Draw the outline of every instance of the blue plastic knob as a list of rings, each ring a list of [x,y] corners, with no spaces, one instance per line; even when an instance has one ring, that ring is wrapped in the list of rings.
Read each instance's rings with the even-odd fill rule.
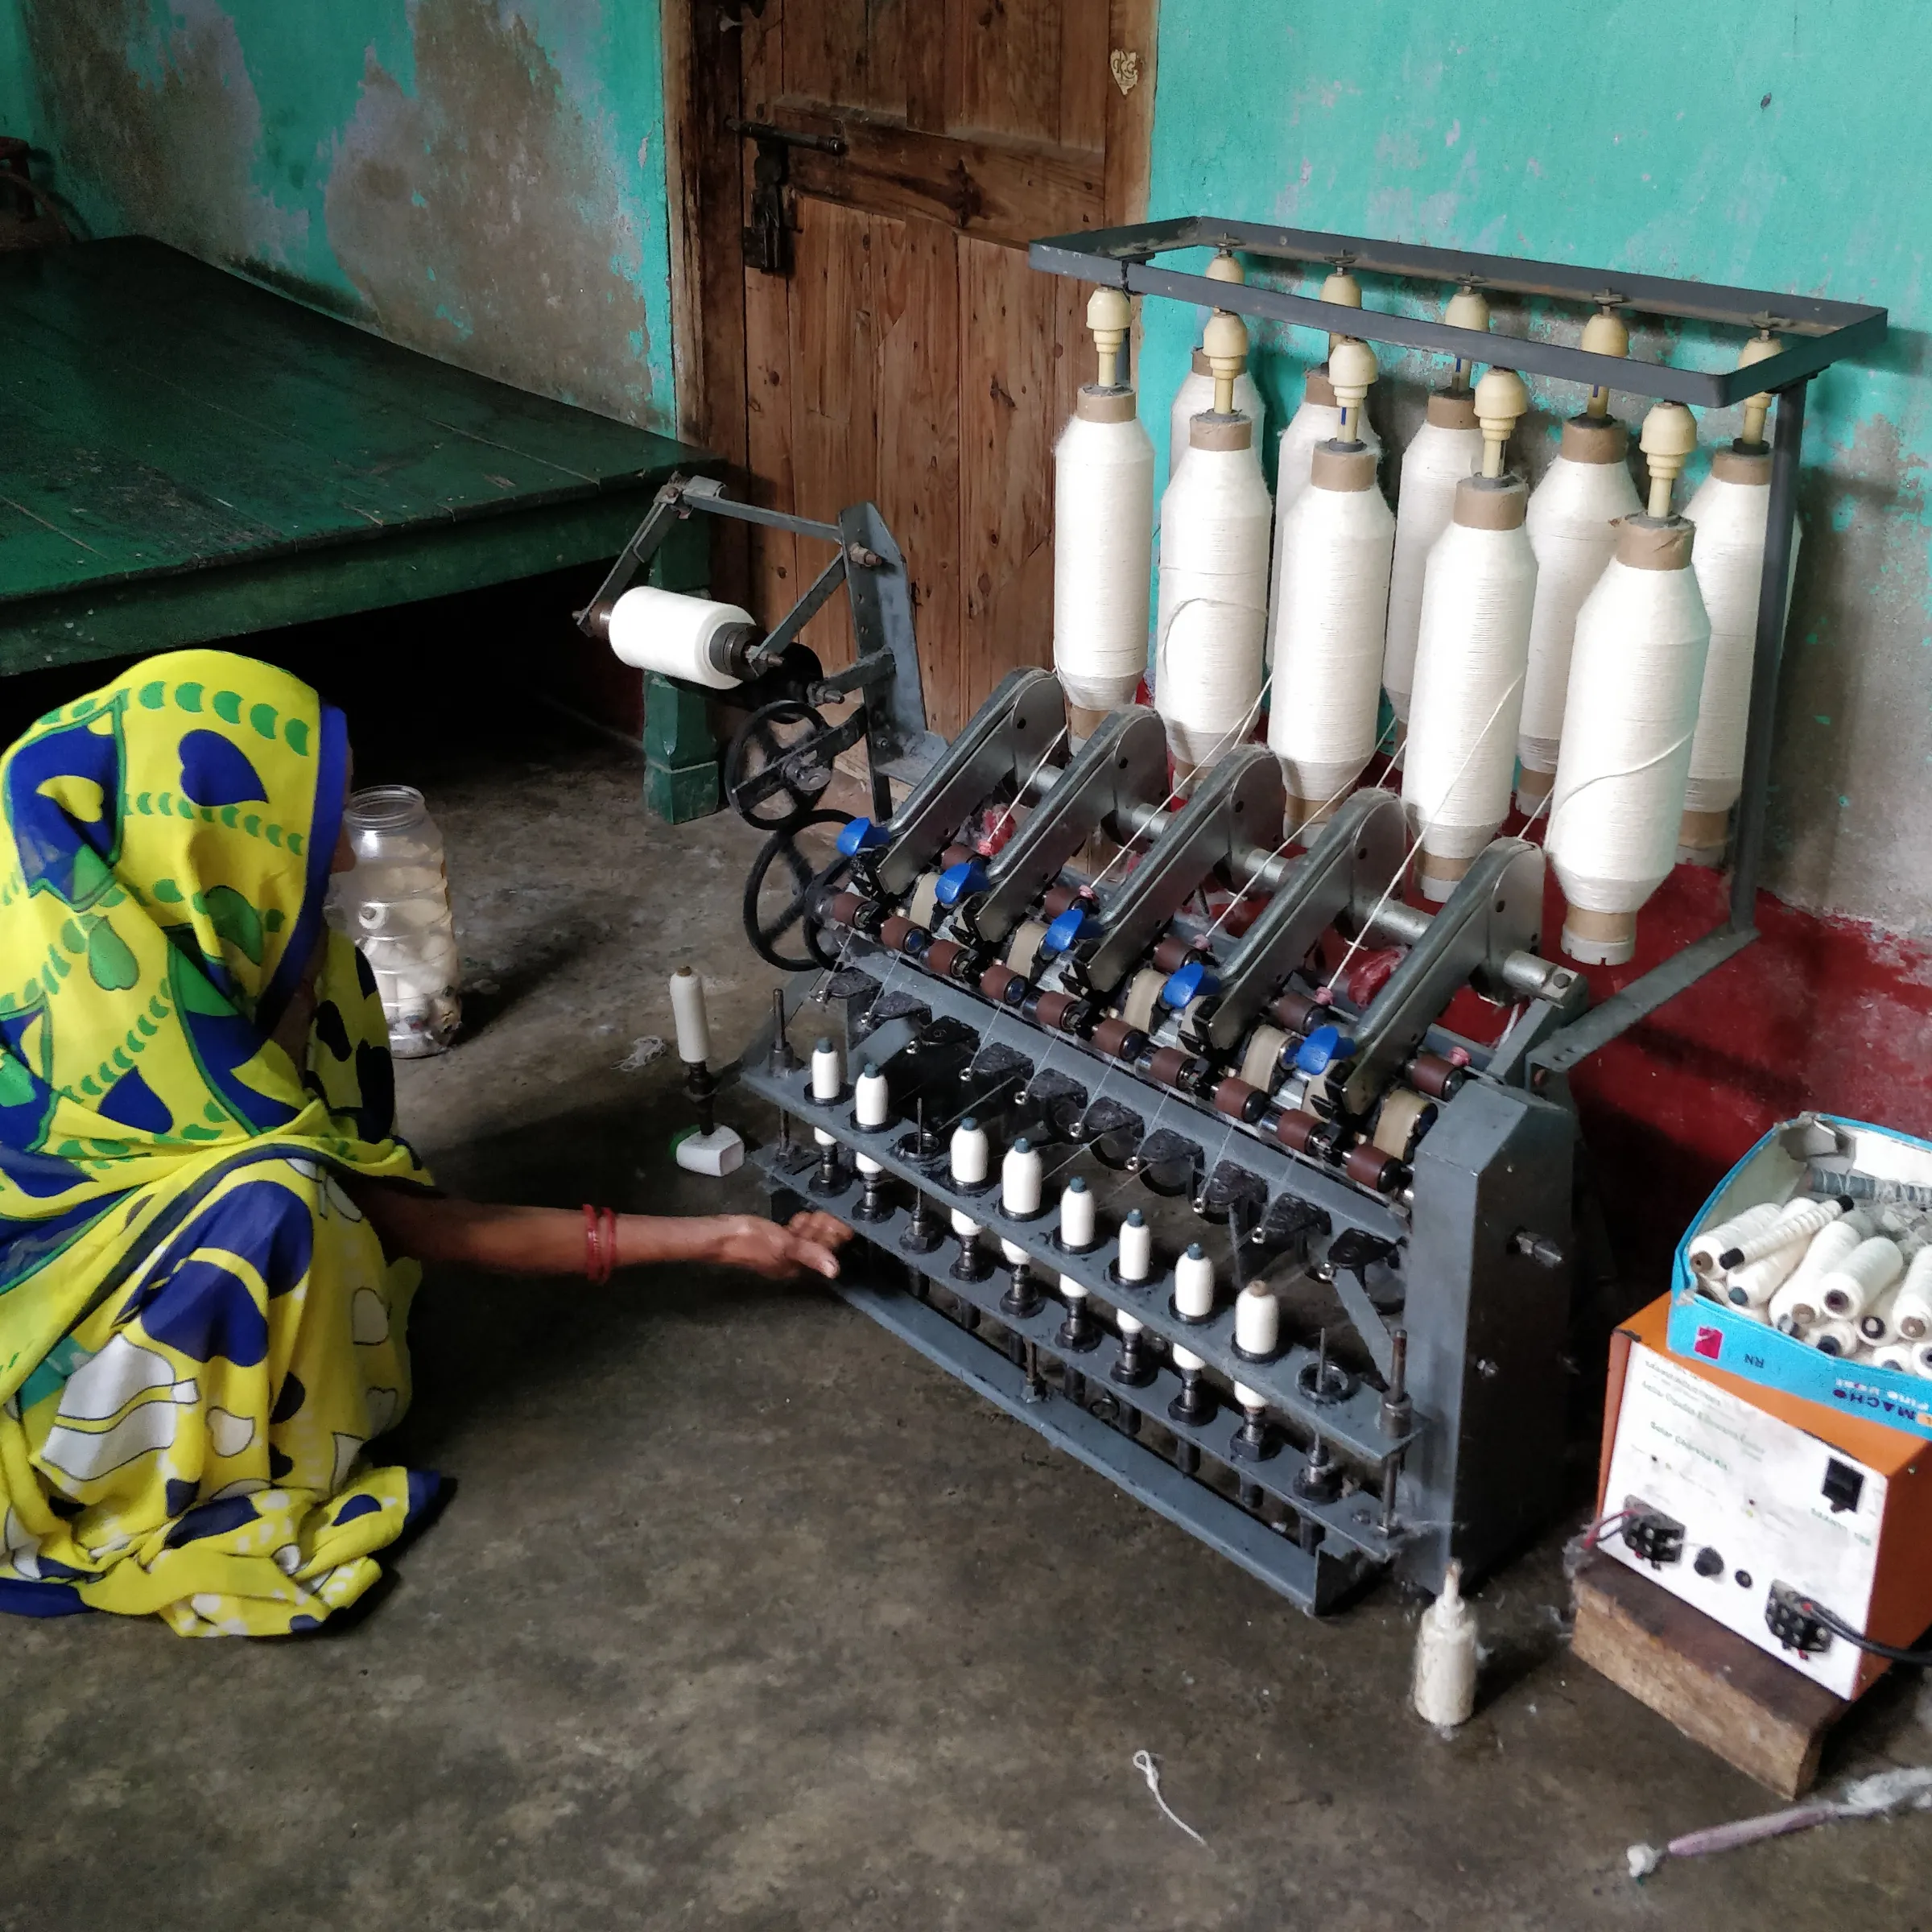
[[[950,868],[939,875],[935,895],[939,903],[949,907],[957,904],[962,898],[985,890],[987,875],[980,861],[972,857]]]
[[[1356,1042],[1331,1023],[1315,1028],[1301,1042],[1294,1053],[1294,1065],[1302,1072],[1311,1076],[1323,1075],[1335,1062],[1350,1057],[1356,1050]]]
[[[886,827],[875,824],[867,817],[861,816],[850,820],[841,830],[836,840],[836,848],[842,856],[852,857],[882,848],[889,842],[890,835]]]
[[[1163,1005],[1177,1012],[1183,1010],[1195,997],[1218,993],[1220,982],[1208,963],[1199,960],[1190,960],[1166,979],[1159,997]]]
[[[1040,951],[1050,957],[1067,952],[1076,943],[1087,915],[1081,907],[1075,906],[1069,907],[1051,923],[1041,943]]]

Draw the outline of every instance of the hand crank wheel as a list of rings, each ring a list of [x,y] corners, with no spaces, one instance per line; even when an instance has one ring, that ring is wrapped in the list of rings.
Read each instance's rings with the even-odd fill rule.
[[[723,766],[723,784],[728,800],[743,819],[759,829],[778,833],[795,830],[814,812],[833,774],[832,757],[816,749],[831,729],[818,711],[798,700],[784,699],[758,709],[741,725],[729,746]]]
[[[821,890],[836,883],[849,869],[850,860],[840,854],[818,872],[797,843],[797,833],[815,828],[843,826],[844,815],[819,811],[772,836],[762,848],[747,876],[743,899],[743,927],[753,950],[771,965],[791,972],[836,968],[837,956],[826,949],[810,914]],[[780,942],[796,927],[803,956],[780,952]]]

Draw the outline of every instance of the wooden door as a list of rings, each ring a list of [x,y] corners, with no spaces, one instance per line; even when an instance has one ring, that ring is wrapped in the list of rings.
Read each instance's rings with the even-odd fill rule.
[[[1052,445],[1092,365],[1082,286],[1028,269],[1025,245],[1038,236],[1137,219],[1145,208],[1155,0],[687,0],[667,10],[681,219],[679,335],[703,334],[679,370],[683,428],[743,467],[758,501],[820,518],[864,497],[876,502],[908,559],[931,724],[950,734],[1015,663],[1051,662]],[[786,151],[791,274],[766,274],[745,262],[741,232],[752,217],[755,145],[722,127],[733,119],[836,139],[844,151]],[[775,621],[824,560],[819,547],[755,530],[727,566],[759,618]],[[806,634],[830,665],[849,659],[849,627],[841,604],[829,608]]]

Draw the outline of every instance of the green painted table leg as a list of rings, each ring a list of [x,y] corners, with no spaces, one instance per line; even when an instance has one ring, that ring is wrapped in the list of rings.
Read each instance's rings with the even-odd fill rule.
[[[646,674],[644,744],[646,757],[644,800],[646,810],[669,823],[680,824],[716,813],[720,806],[720,749],[709,722],[708,703],[700,693],[653,673]]]

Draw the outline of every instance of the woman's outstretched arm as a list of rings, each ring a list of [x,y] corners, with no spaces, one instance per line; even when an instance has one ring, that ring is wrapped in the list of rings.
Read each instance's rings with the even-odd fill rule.
[[[586,1272],[585,1217],[577,1210],[496,1205],[428,1195],[411,1187],[366,1183],[351,1190],[390,1252],[430,1261],[459,1263],[497,1271],[565,1275]],[[617,1267],[680,1261],[735,1266],[777,1279],[808,1271],[835,1279],[840,1272],[836,1252],[852,1231],[829,1215],[807,1211],[783,1226],[749,1214],[674,1218],[621,1214],[615,1218]]]

